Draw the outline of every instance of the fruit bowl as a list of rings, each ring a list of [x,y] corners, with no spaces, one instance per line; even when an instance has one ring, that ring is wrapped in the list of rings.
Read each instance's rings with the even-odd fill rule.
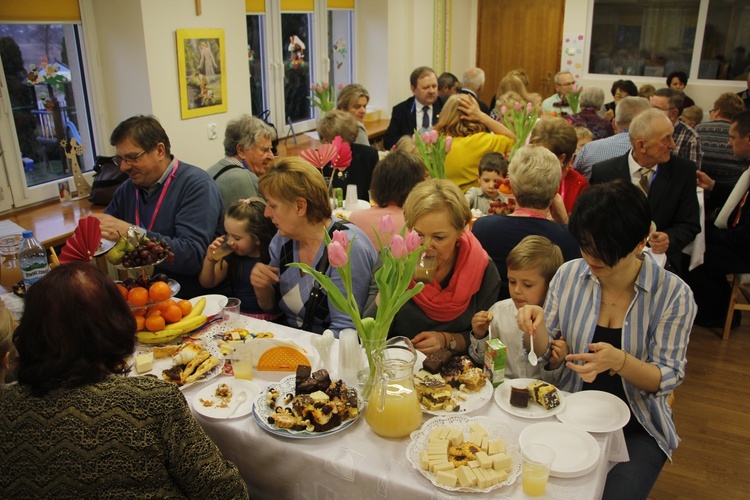
[[[162,300],[157,301],[153,301],[150,297],[147,303],[143,305],[134,305],[129,302],[128,303],[131,309],[134,310],[148,308],[163,302],[172,298],[179,293],[181,287],[179,283],[172,279],[168,279],[167,283],[169,287],[171,292],[170,296]],[[125,285],[122,281],[117,281],[116,284]]]
[[[138,271],[143,269],[147,270],[147,272],[153,269],[153,267],[162,263],[168,258],[166,256],[150,264],[142,266],[137,266],[125,267],[123,264],[113,265],[114,268],[118,270],[131,271]]]

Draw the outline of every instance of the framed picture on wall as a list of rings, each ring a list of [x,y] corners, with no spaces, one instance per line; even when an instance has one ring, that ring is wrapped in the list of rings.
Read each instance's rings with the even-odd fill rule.
[[[227,112],[226,73],[226,63],[224,33],[224,29],[176,29],[179,82],[182,119]]]

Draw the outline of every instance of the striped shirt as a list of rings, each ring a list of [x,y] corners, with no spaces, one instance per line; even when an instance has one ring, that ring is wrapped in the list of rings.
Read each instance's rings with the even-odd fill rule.
[[[736,182],[744,170],[744,162],[735,156],[732,147],[728,145],[730,122],[717,120],[698,124],[695,129],[699,136],[699,140],[704,154],[701,169],[715,181]]]
[[[628,152],[632,148],[627,129],[607,138],[593,141],[585,144],[574,160],[573,169],[577,171],[590,181],[593,165],[613,158],[621,156]]]
[[[629,355],[658,367],[662,373],[658,393],[645,393],[623,379],[624,388],[631,410],[638,421],[657,442],[668,458],[679,443],[672,415],[667,399],[684,378],[688,341],[696,311],[692,291],[680,278],[660,267],[650,255],[646,255],[634,287],[634,296],[626,314],[622,330],[622,347]],[[544,308],[551,341],[557,333],[562,332],[572,354],[586,353],[593,338],[600,311],[601,295],[601,284],[581,258],[563,264],[552,279]],[[555,371],[542,371],[542,378],[553,382],[564,391],[577,392],[582,389],[583,379],[563,364]],[[609,376],[605,371],[597,376]]]

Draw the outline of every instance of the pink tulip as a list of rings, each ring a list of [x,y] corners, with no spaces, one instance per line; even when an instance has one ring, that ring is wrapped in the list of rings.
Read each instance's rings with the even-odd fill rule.
[[[446,136],[445,141],[445,152],[448,153],[451,151],[453,139],[451,136]]]
[[[420,240],[419,236],[416,231],[412,231],[408,233],[408,234],[405,240],[405,244],[406,246],[407,252],[411,253],[420,246]]]
[[[507,111],[507,107],[506,106],[502,106],[500,109],[500,111],[501,115],[505,115]]]
[[[432,130],[429,132],[431,140],[432,143],[436,143],[438,138],[438,133],[436,130]]]
[[[520,102],[516,102],[514,106],[514,107],[516,111],[520,111],[521,110],[521,106]]]
[[[389,235],[394,233],[395,229],[395,225],[390,215],[385,215],[381,217],[379,227],[379,233],[382,235]]]
[[[329,83],[327,82],[323,82],[323,87],[324,89],[328,89],[329,87]]]
[[[346,249],[349,245],[349,241],[347,236],[345,232],[338,230],[333,232],[332,238],[332,242],[338,242],[342,247]]]
[[[574,83],[572,87],[572,92],[574,92],[574,94],[577,90],[577,85]]]
[[[421,137],[422,141],[426,144],[430,144],[433,142],[432,139],[432,138],[429,132],[423,132],[421,135]]]
[[[316,90],[316,84],[314,83],[313,82],[310,86],[311,90]]]
[[[528,102],[526,108],[526,112],[527,114],[531,112],[532,108],[532,103],[530,102]]]
[[[323,89],[321,89],[323,88],[319,85],[316,86],[316,91],[319,93],[321,93]]]
[[[406,257],[409,253],[403,237],[397,234],[392,236],[390,244],[390,251],[394,258],[399,259]]]
[[[346,250],[338,241],[334,241],[327,247],[329,263],[334,267],[339,268],[346,266],[348,260],[348,256]]]
[[[339,83],[337,86],[338,90],[342,90],[344,87],[343,83]]]

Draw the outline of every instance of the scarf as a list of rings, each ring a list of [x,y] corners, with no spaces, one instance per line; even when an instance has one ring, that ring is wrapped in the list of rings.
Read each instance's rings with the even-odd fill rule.
[[[430,319],[440,322],[448,322],[454,320],[466,310],[472,298],[480,288],[483,280],[484,274],[489,262],[488,255],[474,235],[465,229],[459,242],[458,253],[451,278],[447,287],[443,289],[437,280],[425,285],[422,291],[412,298],[417,305]],[[417,283],[412,280],[410,289]]]

